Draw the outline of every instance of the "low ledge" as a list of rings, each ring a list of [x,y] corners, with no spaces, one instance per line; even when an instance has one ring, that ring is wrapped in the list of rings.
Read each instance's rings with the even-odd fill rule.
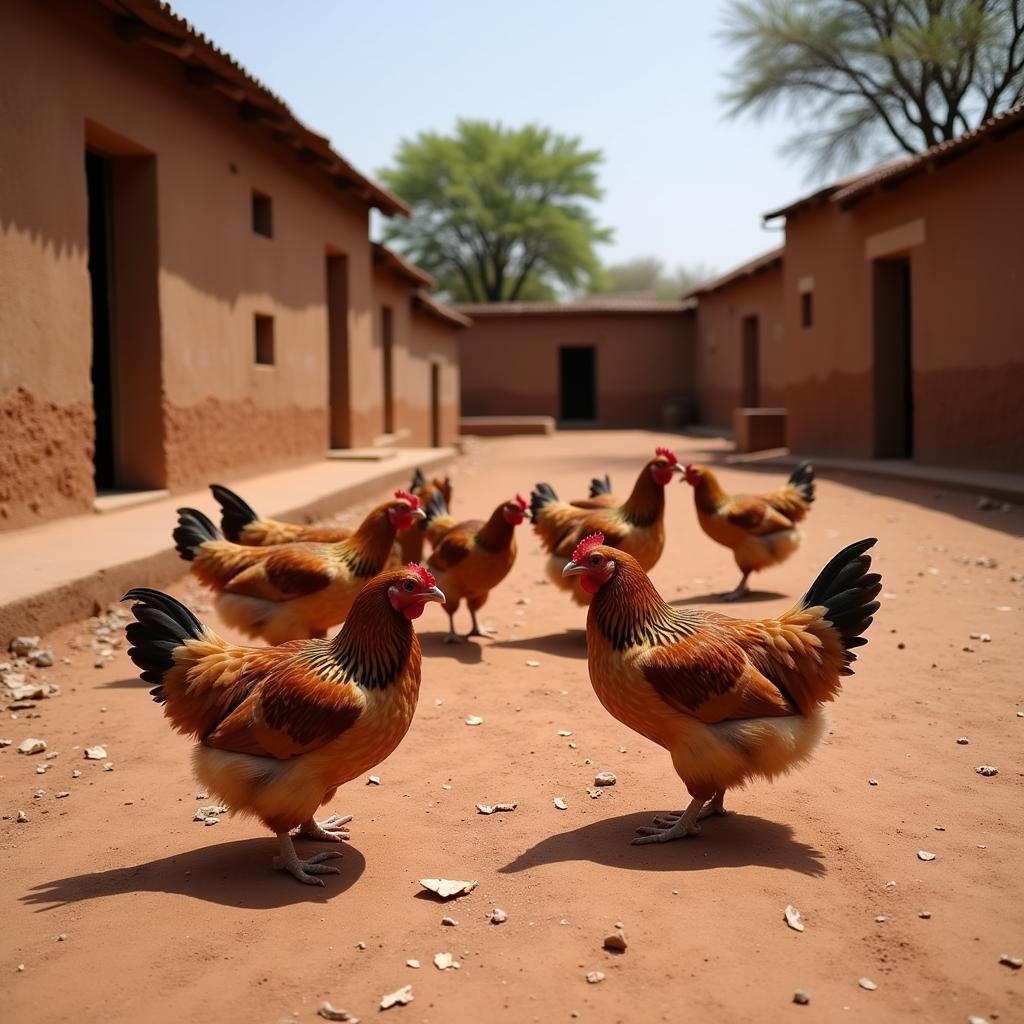
[[[742,453],[754,452],[782,448],[786,443],[786,408],[752,407],[738,407],[733,409],[733,433],[736,451]]]
[[[548,416],[463,416],[460,420],[460,435],[487,436],[548,435],[553,434],[556,429],[555,418]]]

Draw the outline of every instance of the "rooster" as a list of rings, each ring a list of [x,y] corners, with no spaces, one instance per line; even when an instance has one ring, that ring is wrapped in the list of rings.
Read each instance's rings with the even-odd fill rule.
[[[588,615],[587,638],[590,679],[600,702],[617,720],[666,749],[692,800],[686,809],[656,818],[653,826],[641,828],[633,843],[663,842],[698,833],[700,818],[724,811],[724,791],[758,777],[770,779],[807,759],[825,731],[827,718],[822,705],[838,696],[842,677],[853,673],[851,666],[878,605],[881,577],[870,571],[872,538],[850,545],[830,560],[801,600],[779,619],[741,620],[713,612],[673,608],[662,599],[635,558],[605,543],[599,532],[581,541],[563,572],[593,596]]]
[[[348,527],[320,525],[300,525],[262,517],[240,496],[223,485],[211,484],[210,489],[221,508],[221,529],[227,540],[244,545],[265,546],[298,541],[306,542],[335,543],[349,539],[355,531]],[[441,490],[449,504],[451,500],[451,482],[449,478],[427,481],[421,470],[416,468],[409,491],[418,497],[424,508],[435,490]],[[421,530],[402,532],[399,538],[398,565],[421,561],[423,545]]]
[[[454,616],[462,600],[466,600],[473,626],[467,637],[485,637],[493,633],[477,624],[477,612],[486,602],[489,592],[507,576],[515,561],[517,549],[513,530],[525,519],[527,503],[521,496],[498,505],[487,521],[473,520],[457,523],[447,512],[442,495],[437,492],[427,510],[427,536],[433,537],[434,550],[426,564],[448,596],[444,606],[449,618],[449,630],[444,643],[457,643],[463,640],[455,631]]]
[[[178,509],[179,520],[173,534],[179,555],[188,562],[198,579],[216,592],[215,607],[227,623],[248,635],[275,645],[289,640],[323,637],[327,629],[345,620],[354,598],[368,580],[380,573],[393,555],[396,533],[426,517],[416,497],[404,491],[396,491],[394,499],[373,509],[349,539],[334,543],[295,542],[265,547],[244,546],[227,541],[203,513],[189,508]]]
[[[266,649],[232,645],[203,625],[185,606],[166,594],[146,588],[131,589],[123,599],[138,602],[131,608],[136,621],[127,625],[128,652],[175,730],[197,740],[192,763],[199,781],[236,813],[256,817],[278,836],[279,854],[272,863],[305,884],[324,885],[317,875],[338,872],[322,862],[341,854],[326,851],[300,861],[290,833],[336,843],[349,837],[343,828],[351,816],[315,820],[315,810],[332,799],[338,787],[364,774],[392,753],[408,731],[417,703],[421,677],[421,650],[411,622],[421,614],[426,603],[445,600],[430,574],[419,565],[378,575],[361,590],[342,629],[334,639],[299,640]]]
[[[742,577],[735,590],[721,596],[726,601],[736,601],[748,592],[747,581],[751,573],[783,562],[801,543],[803,534],[795,525],[806,517],[815,498],[814,469],[806,460],[795,469],[782,490],[761,496],[730,496],[724,492],[711,470],[702,465],[686,465],[684,480],[693,487],[699,523],[709,537],[732,550]]]
[[[664,546],[664,524],[665,488],[674,474],[682,471],[675,454],[666,448],[657,448],[654,458],[645,463],[627,500],[621,505],[582,508],[577,505],[561,502],[550,484],[539,483],[531,494],[531,510],[533,526],[550,556],[547,563],[548,577],[559,587],[570,592],[580,605],[589,604],[589,597],[562,575],[562,570],[579,539],[598,530],[609,538],[609,542],[632,554],[646,570],[651,570],[660,557]]]

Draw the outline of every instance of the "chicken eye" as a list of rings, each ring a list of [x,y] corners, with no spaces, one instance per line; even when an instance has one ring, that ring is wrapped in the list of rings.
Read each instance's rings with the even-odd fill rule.
[[[407,581],[404,585],[404,589],[408,592],[412,592],[415,588],[415,584],[411,581]]]
[[[601,556],[596,554],[590,557],[591,564],[596,566],[601,563]]]

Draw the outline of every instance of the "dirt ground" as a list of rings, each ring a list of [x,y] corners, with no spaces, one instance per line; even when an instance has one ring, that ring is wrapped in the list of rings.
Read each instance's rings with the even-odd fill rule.
[[[0,751],[1,1014],[5,1021],[314,1021],[324,999],[362,1018],[445,1024],[479,1021],[923,1021],[1024,1021],[1024,972],[999,964],[1000,955],[1024,956],[1024,905],[1021,894],[1024,721],[1024,509],[978,511],[977,496],[852,477],[821,478],[804,546],[786,565],[763,574],[737,615],[781,613],[800,595],[829,556],[851,540],[877,535],[876,566],[885,575],[883,602],[853,676],[834,708],[832,730],[810,765],[780,781],[728,794],[729,816],[707,822],[699,838],[655,846],[628,845],[636,827],[686,801],[666,754],[607,716],[588,685],[582,612],[544,580],[542,556],[527,523],[521,529],[518,563],[483,612],[499,636],[460,647],[443,646],[444,614],[432,606],[418,623],[425,655],[419,712],[402,747],[376,770],[381,785],[352,784],[337,794],[329,812],[355,815],[339,874],[317,890],[269,869],[276,844],[256,823],[225,817],[213,828],[191,819],[203,801],[189,769],[189,742],[171,732],[121,649],[97,669],[93,622],[70,624],[48,637],[57,665],[30,674],[61,685],[61,695],[3,715],[0,736],[15,741]],[[475,443],[456,468],[455,512],[480,517],[514,492],[546,479],[565,497],[583,496],[590,476],[607,471],[623,493],[656,444],[670,443],[684,461],[722,451],[719,442],[635,432],[581,432]],[[668,498],[666,551],[652,578],[668,599],[710,606],[738,577],[729,553],[699,533],[689,487],[673,483]],[[443,904],[420,893],[421,876],[478,880],[472,894]],[[726,468],[719,476],[734,491],[768,490],[779,474]],[[620,956],[602,950],[602,940],[616,922],[624,923],[630,947]],[[409,983],[415,1001],[380,1012],[380,997]],[[209,600],[184,577],[170,591],[207,609]],[[15,752],[28,736],[44,738],[54,759]],[[591,799],[587,791],[598,771],[614,771],[618,783]],[[476,804],[517,800],[514,813],[478,814]],[[799,908],[807,928],[798,934],[782,918],[787,903]],[[438,952],[452,952],[459,970],[435,969]],[[82,753],[102,743],[112,770]],[[796,988],[810,993],[810,1006],[793,1004]],[[505,924],[489,923],[495,906],[508,912]],[[974,772],[983,763],[999,768],[994,778]]]

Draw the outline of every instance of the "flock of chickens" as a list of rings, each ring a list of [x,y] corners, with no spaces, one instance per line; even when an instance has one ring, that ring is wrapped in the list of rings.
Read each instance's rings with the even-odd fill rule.
[[[528,502],[518,495],[498,504],[487,520],[458,521],[449,512],[452,482],[415,475],[409,488],[372,510],[355,530],[298,525],[262,518],[242,498],[220,485],[211,486],[222,512],[220,530],[198,509],[180,509],[174,544],[199,580],[214,591],[217,610],[227,623],[270,647],[242,646],[225,641],[170,595],[141,587],[128,592],[135,620],[126,627],[130,655],[176,730],[195,739],[194,767],[200,782],[234,811],[259,818],[279,839],[274,866],[311,885],[338,869],[323,862],[340,855],[328,850],[300,860],[293,837],[342,842],[349,817],[314,818],[341,785],[366,773],[396,749],[412,723],[420,688],[422,652],[412,623],[431,601],[442,604],[450,619],[446,642],[461,642],[453,617],[464,600],[471,616],[471,636],[486,636],[476,614],[515,564],[515,529],[528,515],[546,551],[548,576],[587,611],[589,678],[602,705],[618,720],[666,749],[692,800],[686,809],[656,818],[633,842],[662,842],[698,833],[700,818],[723,811],[724,792],[755,777],[771,778],[807,758],[825,730],[824,704],[836,696],[875,611],[882,579],[870,571],[872,538],[850,545],[834,557],[794,607],[779,618],[748,620],[667,604],[646,576],[664,550],[665,487],[679,474],[693,487],[698,520],[706,535],[732,550],[743,577],[727,600],[744,595],[749,574],[783,561],[800,544],[799,526],[814,499],[813,469],[806,463],[773,495],[733,497],[724,492],[709,468],[680,464],[671,450],[660,448],[642,468],[626,501],[615,498],[608,478],[592,481],[590,497],[566,504],[547,483],[537,484]]]

